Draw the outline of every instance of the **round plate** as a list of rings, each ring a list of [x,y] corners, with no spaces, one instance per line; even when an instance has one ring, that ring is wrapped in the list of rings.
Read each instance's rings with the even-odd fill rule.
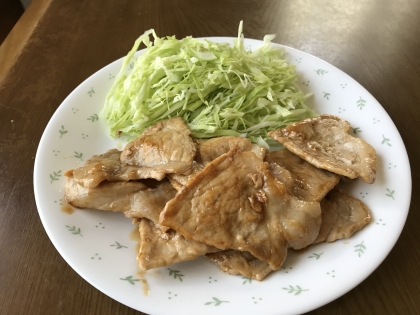
[[[105,97],[122,63],[121,59],[105,67],[91,76],[73,91],[58,108],[44,131],[36,156],[34,174],[34,186],[36,201],[42,222],[49,237],[59,252],[72,268],[96,288],[119,302],[143,312],[157,314],[292,314],[308,312],[325,304],[348,292],[373,272],[389,253],[402,231],[408,212],[411,195],[411,176],[408,158],[403,142],[393,122],[378,102],[357,82],[334,66],[303,52],[283,46],[286,51],[286,58],[295,65],[299,78],[298,84],[303,91],[314,95],[308,99],[308,104],[320,114],[325,113],[336,115],[348,120],[354,128],[354,135],[367,141],[376,149],[378,156],[377,179],[375,184],[369,185],[357,180],[344,185],[345,190],[365,203],[373,213],[373,222],[350,238],[332,243],[314,245],[298,252],[290,251],[287,259],[282,268],[260,282],[243,277],[225,274],[209,261],[203,258],[141,273],[137,268],[135,248],[137,242],[129,236],[134,226],[122,214],[91,210],[77,210],[70,215],[62,211],[63,196],[66,170],[79,167],[92,155],[102,153],[111,148],[124,148],[125,141],[112,139],[104,122],[98,115],[103,106]],[[257,40],[245,39],[245,47],[254,49],[263,43]],[[217,42],[232,42],[233,38],[208,38]]]

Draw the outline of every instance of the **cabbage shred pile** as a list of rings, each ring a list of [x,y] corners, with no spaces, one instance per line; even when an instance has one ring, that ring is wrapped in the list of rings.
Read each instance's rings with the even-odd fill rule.
[[[228,135],[246,137],[255,143],[268,147],[274,142],[267,137],[267,132],[306,118],[317,115],[304,104],[306,95],[295,86],[297,78],[294,67],[283,58],[284,52],[281,48],[272,46],[271,42],[275,35],[265,35],[262,46],[252,51],[245,49],[241,22],[239,27],[238,38],[233,41],[233,46],[226,43],[215,43],[208,40],[189,37],[178,40],[174,37],[159,38],[152,29],[147,31],[137,39],[132,49],[124,59],[123,64],[107,96],[102,114],[106,119],[112,136],[123,134],[136,137],[147,127],[159,121],[176,116],[182,116],[196,138],[208,138]],[[141,43],[145,43],[146,49],[137,59],[135,55]],[[154,40],[150,41],[150,34]]]

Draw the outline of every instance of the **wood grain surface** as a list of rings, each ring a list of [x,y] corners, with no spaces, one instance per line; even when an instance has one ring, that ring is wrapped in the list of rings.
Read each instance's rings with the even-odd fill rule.
[[[12,14],[10,6],[13,4],[13,9],[16,10],[16,6],[22,7],[21,17],[16,19],[13,24],[7,28],[9,33],[4,35],[7,36],[4,41],[0,46],[0,82],[3,79],[22,51],[32,33],[38,24],[39,19],[43,17],[44,12],[52,0],[34,0],[24,12],[21,2],[17,0],[5,0],[0,6],[0,18],[2,22],[0,25],[0,30],[6,30],[6,26],[4,22],[4,19],[10,20],[17,12]],[[2,8],[6,3],[9,7],[8,10]]]
[[[375,272],[353,290],[329,304],[308,314],[420,314],[420,245],[420,200],[417,194],[420,177],[420,23],[420,1],[414,0],[319,1],[229,0],[196,1],[192,0],[144,0],[140,1],[124,0],[113,1],[93,0],[56,0],[49,2],[21,49],[19,56],[10,62],[9,70],[0,84],[0,241],[0,314],[142,314],[111,299],[90,285],[68,266],[52,245],[40,221],[33,194],[33,169],[36,150],[44,129],[56,109],[69,93],[94,72],[127,53],[135,39],[147,29],[154,28],[159,35],[194,36],[236,36],[239,20],[245,20],[245,37],[261,39],[265,34],[273,33],[277,35],[275,42],[299,49],[323,59],[344,71],[365,87],[382,105],[395,123],[406,145],[412,169],[413,191],[411,206],[407,222],[399,240],[389,255]]]

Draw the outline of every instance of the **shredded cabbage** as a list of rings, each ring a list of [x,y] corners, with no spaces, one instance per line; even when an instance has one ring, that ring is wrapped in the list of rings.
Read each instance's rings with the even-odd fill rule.
[[[122,133],[131,136],[137,136],[147,127],[161,120],[176,116],[182,116],[196,138],[208,138],[227,135],[247,137],[253,142],[268,147],[274,142],[266,136],[269,131],[309,117],[318,115],[304,104],[306,95],[295,86],[297,78],[294,66],[283,59],[284,49],[270,45],[275,35],[266,35],[262,45],[254,51],[245,50],[241,21],[237,37],[232,46],[227,43],[215,43],[208,40],[189,37],[178,40],[174,37],[159,38],[153,30],[148,30],[136,40],[133,47],[123,61],[122,67],[108,93],[102,113],[113,137]],[[137,59],[135,54],[142,42],[147,48]],[[154,40],[150,42],[150,34]]]

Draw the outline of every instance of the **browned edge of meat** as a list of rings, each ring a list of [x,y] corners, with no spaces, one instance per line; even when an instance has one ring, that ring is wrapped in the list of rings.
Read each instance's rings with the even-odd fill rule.
[[[130,165],[151,168],[158,172],[166,174],[171,173],[181,174],[185,172],[190,168],[196,153],[196,148],[191,136],[191,132],[181,117],[176,117],[170,119],[161,121],[144,130],[140,136],[127,144],[121,154],[120,159],[123,165]]]
[[[348,133],[351,129],[350,123],[338,117],[330,115],[322,115],[318,117],[306,119],[300,122],[292,124],[283,129],[279,129],[269,132],[269,136],[276,140],[289,150],[315,166],[350,178],[356,178],[360,176],[367,183],[374,183],[376,176],[376,152],[373,147],[363,140],[352,136]]]
[[[269,164],[275,178],[286,185],[287,190],[289,194],[303,200],[310,201],[321,201],[329,191],[337,185],[340,179],[340,176],[316,167],[302,159],[300,157],[286,149],[279,149],[281,150],[270,152],[267,154],[265,159]]]
[[[158,180],[163,180],[166,175],[162,172],[157,171],[152,168],[126,165],[122,165],[120,159],[121,151],[115,149],[111,149],[106,152],[98,155],[94,155],[86,161],[84,165],[73,170],[72,175],[74,176],[74,180],[81,185],[88,188],[92,188],[104,181],[110,181],[114,182],[121,181],[129,181],[141,179],[146,179],[150,178]]]
[[[137,258],[138,263],[140,268],[144,270],[167,266],[183,261],[191,260],[211,252],[217,251],[218,249],[193,241],[187,240],[180,234],[173,230],[163,231],[151,221],[147,219],[141,219],[139,224],[140,240],[140,247]]]
[[[321,210],[318,202],[307,202],[288,195],[285,186],[276,180],[269,169],[268,163],[262,162],[253,152],[233,150],[212,161],[177,193],[176,197],[167,203],[160,216],[160,224],[171,227],[179,232],[187,238],[221,249],[234,249],[242,251],[248,251],[257,258],[263,261],[267,261],[272,269],[279,269],[285,258],[288,247],[301,248],[311,244],[318,234],[321,221]]]
[[[81,185],[73,178],[71,171],[65,173],[67,177],[65,187],[65,198],[68,203],[76,207],[101,210],[108,210],[120,212],[126,211],[130,209],[132,195],[148,188],[144,183],[138,181],[122,182],[112,182],[104,181],[92,188],[88,188]]]
[[[252,255],[248,252],[243,252],[235,250],[225,250],[206,254],[206,257],[213,262],[223,271],[230,274],[235,275],[239,274],[245,277],[261,281],[272,271],[267,262],[259,260]]]
[[[322,217],[322,222],[319,234],[314,243],[318,243],[323,241],[328,242],[333,242],[339,239],[348,238],[352,236],[356,232],[360,230],[367,225],[372,222],[372,214],[366,205],[360,200],[349,195],[339,188],[335,188],[321,201]]]

